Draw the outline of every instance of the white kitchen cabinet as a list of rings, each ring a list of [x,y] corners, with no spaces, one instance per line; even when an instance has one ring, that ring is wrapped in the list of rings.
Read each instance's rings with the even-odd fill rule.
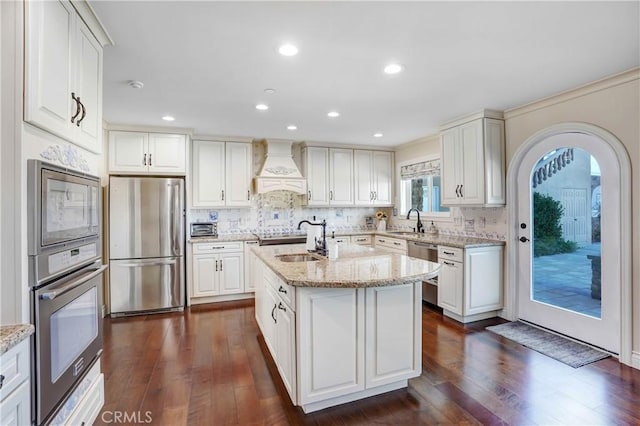
[[[353,150],[319,147],[304,147],[303,152],[303,173],[307,180],[307,195],[306,204],[310,206],[349,206],[354,204],[353,173]]]
[[[393,182],[393,153],[381,151],[354,150],[354,179],[355,205],[363,205],[388,206],[393,204],[392,194]]]
[[[186,168],[186,135],[119,131],[109,131],[109,173],[115,173],[169,175],[184,175]]]
[[[477,118],[446,129],[441,132],[442,178],[443,191],[442,198],[442,204],[451,206],[464,205],[500,206],[505,204],[505,157],[504,120],[489,118]]]
[[[494,246],[476,247],[463,249],[438,246],[438,262],[443,265],[438,280],[438,306],[443,308],[444,314],[464,323],[496,316],[496,311],[502,308],[502,288],[503,246]]]
[[[374,239],[374,244],[375,248],[385,251],[406,255],[408,250],[407,241],[403,239],[389,237],[387,236],[376,235]]]
[[[29,342],[31,340],[27,338],[0,356],[0,373],[3,378],[3,383],[0,389],[0,425],[26,425],[31,423],[30,397],[31,393],[30,378],[30,365]]]
[[[244,293],[244,248],[242,242],[218,242],[214,243],[193,243],[192,268],[192,297],[204,297]]]
[[[258,245],[258,241],[245,241],[244,246],[244,253],[245,285],[245,292],[255,292],[255,264],[257,259],[255,254],[251,250],[251,248]]]
[[[24,120],[51,133],[98,154],[102,152],[102,98],[103,46],[96,38],[69,1],[25,1],[25,91]]]
[[[304,405],[342,396],[365,389],[365,353],[364,338],[365,328],[364,289],[354,289],[300,288],[298,292],[298,300],[297,317],[299,330],[298,335],[300,340],[298,346],[299,372],[300,376],[299,403]]]
[[[421,336],[422,306],[420,293],[422,288],[419,282],[402,285],[367,288],[365,297],[366,303],[366,346],[365,350],[366,364],[365,384],[367,388],[385,385],[420,375],[422,362],[422,343]],[[409,305],[413,309],[406,309]]]
[[[226,142],[203,140],[197,140],[192,142],[192,165],[191,169],[192,195],[191,205],[195,208],[214,207],[246,207],[250,205],[251,169],[251,144],[238,142]]]
[[[256,287],[256,297],[255,301],[256,311],[256,319],[261,328],[265,342],[276,364],[278,370],[292,402],[297,402],[297,371],[296,348],[296,327],[295,304],[292,304],[289,296],[295,295],[294,291],[263,264],[261,260],[256,259],[256,269],[260,278]]]

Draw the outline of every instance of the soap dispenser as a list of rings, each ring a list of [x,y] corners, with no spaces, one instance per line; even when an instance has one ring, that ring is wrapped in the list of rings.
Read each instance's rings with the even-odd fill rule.
[[[429,227],[427,231],[430,234],[436,234],[438,233],[438,229],[435,225],[433,221],[431,221],[431,225]]]

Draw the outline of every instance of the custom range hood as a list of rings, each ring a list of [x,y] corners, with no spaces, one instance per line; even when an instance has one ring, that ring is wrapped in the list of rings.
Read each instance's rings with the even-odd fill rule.
[[[292,152],[292,142],[281,140],[265,140],[264,142],[266,153],[265,160],[258,174],[254,179],[254,185],[256,193],[264,193],[272,191],[285,190],[303,194],[307,194],[307,182],[300,172],[293,159]]]

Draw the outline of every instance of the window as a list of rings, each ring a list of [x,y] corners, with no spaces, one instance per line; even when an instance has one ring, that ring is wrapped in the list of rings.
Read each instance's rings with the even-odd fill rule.
[[[425,161],[406,163],[400,167],[400,188],[401,214],[405,213],[412,208],[416,208],[422,213],[428,216],[449,216],[449,208],[441,206],[441,194],[440,159],[436,158]]]

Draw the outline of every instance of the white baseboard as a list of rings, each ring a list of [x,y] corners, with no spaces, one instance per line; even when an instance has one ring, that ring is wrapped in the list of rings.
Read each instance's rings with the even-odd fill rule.
[[[632,352],[631,361],[631,366],[636,369],[640,369],[640,352],[634,351]]]

